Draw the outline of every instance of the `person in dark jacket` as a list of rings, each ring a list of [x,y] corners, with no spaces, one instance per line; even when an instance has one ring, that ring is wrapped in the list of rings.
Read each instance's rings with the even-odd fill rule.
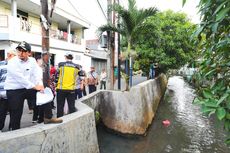
[[[64,110],[65,100],[67,100],[69,113],[72,113],[76,111],[75,104],[75,96],[76,82],[78,75],[79,70],[80,72],[80,65],[76,64],[72,62],[73,56],[74,55],[70,52],[67,52],[65,55],[65,62],[61,62],[58,64],[57,75],[57,88],[56,86],[57,94],[57,117],[62,117],[64,114]]]
[[[52,102],[50,102],[45,104],[44,104],[39,107],[39,118],[38,122],[40,123],[44,121],[44,124],[53,123],[61,123],[63,120],[59,118],[54,118],[52,112]],[[42,62],[43,76],[43,83],[44,87],[50,87],[50,79],[49,62],[49,56],[50,56],[48,52],[43,52],[42,55],[43,64]]]

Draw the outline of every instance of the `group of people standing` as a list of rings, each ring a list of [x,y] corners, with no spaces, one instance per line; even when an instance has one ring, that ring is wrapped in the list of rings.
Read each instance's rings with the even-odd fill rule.
[[[45,63],[45,59],[41,67],[37,64],[36,60],[32,57],[30,57],[31,53],[31,47],[29,43],[22,41],[24,42],[19,43],[16,48],[17,52],[11,59],[6,59],[6,69],[4,69],[6,75],[5,76],[4,80],[1,80],[2,86],[3,86],[2,90],[5,91],[5,101],[3,104],[2,102],[4,99],[1,95],[0,102],[1,105],[0,110],[0,130],[2,130],[4,126],[7,110],[9,113],[10,117],[9,130],[13,130],[20,129],[21,121],[22,113],[23,115],[24,102],[26,99],[31,102],[33,107],[37,106],[36,105],[36,92],[38,91],[43,92],[44,88],[49,86],[49,79],[47,79],[45,73],[48,69],[48,63]],[[43,121],[45,124],[50,123],[61,123],[62,119],[53,117],[51,104],[50,102],[41,106],[40,111],[44,117],[43,116]],[[3,78],[2,73],[1,74],[1,78]]]
[[[34,57],[30,57],[31,53],[31,45],[23,41],[16,47],[17,52],[8,52],[7,57],[5,61],[0,62],[0,132],[4,127],[6,115],[8,112],[10,116],[9,130],[15,130],[20,128],[24,105],[24,100],[30,101],[33,108],[33,121],[40,123],[44,122],[44,124],[53,123],[60,123],[64,121],[60,117],[64,116],[64,109],[65,101],[67,101],[68,107],[68,113],[72,113],[76,111],[75,104],[76,99],[86,95],[85,87],[88,85],[89,93],[95,92],[100,81],[93,65],[87,75],[81,66],[73,62],[73,56],[71,52],[67,52],[65,55],[65,61],[59,63],[57,69],[51,67],[49,72],[49,60],[50,56],[48,52],[42,52],[41,58],[37,58],[37,62]],[[57,108],[57,118],[53,117],[52,109],[54,105],[52,101],[39,106],[36,105],[36,92],[43,92],[46,87],[53,89],[53,93],[56,94]],[[106,86],[106,73],[103,69],[100,79],[101,89],[103,85],[105,90]]]

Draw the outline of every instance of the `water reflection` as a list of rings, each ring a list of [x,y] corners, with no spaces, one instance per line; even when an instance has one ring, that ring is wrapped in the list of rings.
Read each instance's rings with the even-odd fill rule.
[[[202,115],[200,111],[200,107],[192,104],[192,101],[196,95],[194,91],[181,77],[176,76],[169,78],[168,89],[166,93],[166,100],[160,103],[156,116],[152,124],[149,129],[147,137],[142,136],[136,137],[126,137],[117,135],[107,131],[106,129],[101,126],[98,127],[98,137],[101,153],[169,153],[167,152],[174,153],[229,153],[230,149],[224,144],[225,133],[222,129],[222,125],[214,119],[215,118],[210,119]],[[162,125],[162,121],[168,118],[171,122],[171,125],[169,127],[165,127]]]
[[[182,78],[178,77],[172,77],[169,79],[168,88],[171,90],[175,91],[172,95],[172,97],[170,101],[172,102],[172,107],[176,114],[176,116],[175,121],[182,125],[185,129],[186,135],[190,138],[191,142],[191,144],[189,144],[187,148],[183,148],[184,153],[185,152],[191,152],[198,153],[202,152],[202,145],[205,146],[211,145],[215,141],[214,137],[215,135],[215,131],[210,126],[210,122],[207,117],[203,116],[202,115],[199,109],[199,107],[195,107],[192,103],[192,101],[195,97],[194,90],[189,87],[184,81]]]

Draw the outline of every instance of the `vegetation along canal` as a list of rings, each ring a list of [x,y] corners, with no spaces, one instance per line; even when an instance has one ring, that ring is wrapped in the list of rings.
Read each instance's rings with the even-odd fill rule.
[[[223,126],[214,118],[209,118],[203,115],[200,110],[200,106],[195,106],[192,102],[195,96],[195,92],[180,76],[169,77],[168,88],[164,100],[160,104],[152,125],[150,126],[146,136],[122,136],[111,132],[102,126],[100,124],[97,128],[99,145],[101,153],[169,153],[167,152],[174,153],[230,153],[230,148],[227,147],[224,142],[226,134],[223,130]],[[162,125],[162,121],[168,119],[171,124],[167,127]]]

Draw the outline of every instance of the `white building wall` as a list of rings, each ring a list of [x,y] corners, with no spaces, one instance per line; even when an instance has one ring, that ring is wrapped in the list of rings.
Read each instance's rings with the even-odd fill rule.
[[[92,63],[91,58],[91,57],[85,55],[83,56],[82,57],[82,64],[83,70],[86,70],[84,71],[89,72],[90,70],[90,68],[92,64],[91,61]]]
[[[73,57],[73,62],[82,66],[83,67],[81,68],[87,72],[90,70],[91,62],[91,57],[87,56],[86,56],[82,53],[72,52],[74,59]],[[62,50],[58,50],[58,54],[56,54],[57,50],[55,50],[51,49],[50,52],[50,53],[55,54],[55,65],[58,65],[59,62],[64,62],[65,60],[65,54],[66,52]]]

